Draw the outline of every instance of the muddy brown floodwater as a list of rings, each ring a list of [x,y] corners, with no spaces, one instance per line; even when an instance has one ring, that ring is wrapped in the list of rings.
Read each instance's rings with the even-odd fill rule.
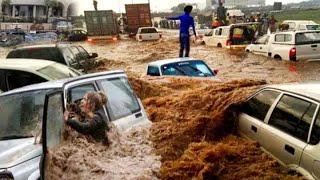
[[[114,128],[109,134],[112,144],[108,147],[91,141],[85,137],[67,129],[66,140],[61,147],[50,153],[50,160],[48,174],[51,179],[165,179],[301,179],[297,175],[290,173],[273,159],[262,151],[256,142],[245,140],[238,136],[236,131],[237,111],[241,109],[241,105],[250,94],[265,84],[310,81],[319,80],[320,63],[303,61],[297,62],[277,61],[264,57],[233,50],[228,50],[197,45],[192,45],[191,56],[195,58],[205,60],[212,69],[218,69],[221,82],[208,79],[178,78],[155,78],[146,76],[146,68],[148,63],[157,60],[177,57],[179,45],[177,39],[177,33],[171,31],[162,33],[165,38],[158,42],[138,42],[131,40],[123,40],[113,43],[100,42],[95,44],[83,43],[75,43],[83,46],[91,52],[97,52],[102,61],[102,65],[90,72],[121,69],[125,70],[136,93],[141,99],[152,123],[151,127],[147,126],[133,129],[129,132],[118,133]],[[0,48],[0,58],[4,58],[10,49],[6,48]]]

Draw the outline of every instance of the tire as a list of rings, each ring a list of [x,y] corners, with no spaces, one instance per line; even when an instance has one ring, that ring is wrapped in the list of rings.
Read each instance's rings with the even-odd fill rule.
[[[218,44],[217,45],[218,48],[222,48],[222,46],[220,43]]]
[[[282,60],[281,56],[277,55],[275,55],[274,58],[276,60]]]

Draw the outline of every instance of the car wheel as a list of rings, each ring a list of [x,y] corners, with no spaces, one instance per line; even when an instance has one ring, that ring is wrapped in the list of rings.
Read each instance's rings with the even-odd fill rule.
[[[222,45],[220,43],[216,46],[219,48],[222,48]]]
[[[276,60],[282,60],[281,56],[277,55],[275,55],[274,58]]]

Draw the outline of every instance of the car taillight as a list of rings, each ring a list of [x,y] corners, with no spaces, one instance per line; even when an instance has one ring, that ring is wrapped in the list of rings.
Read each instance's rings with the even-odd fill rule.
[[[231,46],[232,45],[232,41],[231,40],[227,40],[226,45],[227,46]]]
[[[89,38],[86,40],[89,42],[93,42],[93,39]]]
[[[139,39],[142,39],[142,35],[139,35]]]
[[[295,47],[293,48],[291,48],[289,52],[289,59],[293,61],[296,61],[296,52],[297,54],[296,49]]]
[[[219,72],[219,69],[218,71],[217,69],[213,71],[216,76]]]

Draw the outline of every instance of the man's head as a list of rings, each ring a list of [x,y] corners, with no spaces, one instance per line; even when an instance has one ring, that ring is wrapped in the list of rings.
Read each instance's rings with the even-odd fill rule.
[[[184,12],[190,14],[192,11],[193,7],[191,5],[187,5],[186,7],[185,5]]]

